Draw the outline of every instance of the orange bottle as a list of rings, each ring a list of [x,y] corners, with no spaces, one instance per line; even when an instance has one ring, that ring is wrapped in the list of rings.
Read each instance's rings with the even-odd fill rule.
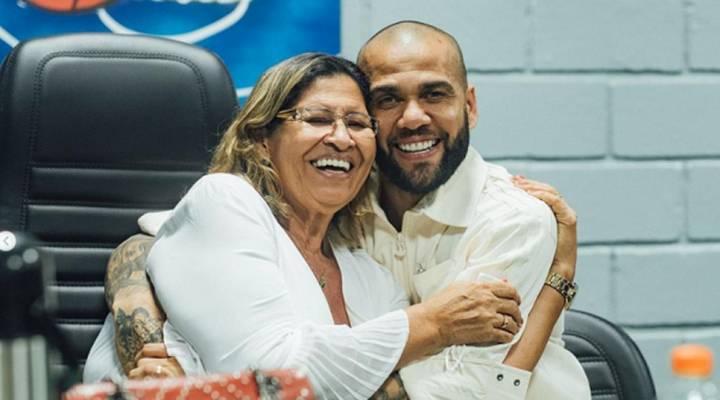
[[[672,399],[679,400],[718,400],[718,390],[711,380],[713,369],[713,354],[711,349],[706,346],[698,344],[682,344],[673,348],[671,355],[672,370],[675,377],[673,387],[673,395]]]

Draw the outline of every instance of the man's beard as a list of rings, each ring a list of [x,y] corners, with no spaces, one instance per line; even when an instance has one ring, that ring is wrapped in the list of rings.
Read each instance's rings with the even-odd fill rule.
[[[442,144],[445,148],[440,164],[436,167],[429,163],[420,163],[415,165],[412,171],[404,171],[391,155],[392,151],[401,151],[388,142],[389,153],[385,151],[381,146],[377,146],[376,160],[381,174],[399,189],[409,193],[422,195],[432,192],[449,180],[466,156],[469,146],[469,128],[467,112],[464,117],[464,124],[458,132],[454,141],[449,144],[449,134],[443,130],[440,134],[440,142],[435,146]],[[401,138],[423,133],[422,129],[417,131],[406,130],[399,133],[396,138]]]

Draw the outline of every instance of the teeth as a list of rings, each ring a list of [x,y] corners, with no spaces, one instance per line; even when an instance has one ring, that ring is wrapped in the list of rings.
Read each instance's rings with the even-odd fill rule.
[[[313,161],[312,163],[315,167],[320,168],[328,167],[328,166],[341,169],[347,172],[350,170],[350,164],[348,161],[344,160],[325,158]]]
[[[398,147],[404,152],[418,152],[426,150],[432,147],[436,142],[435,140],[428,140],[426,141],[418,142],[407,144],[399,144]]]

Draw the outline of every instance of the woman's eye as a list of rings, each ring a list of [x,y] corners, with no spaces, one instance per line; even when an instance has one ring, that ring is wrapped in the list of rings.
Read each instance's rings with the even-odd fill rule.
[[[317,125],[328,125],[333,123],[334,122],[333,118],[325,116],[310,116],[305,119],[306,122],[310,124]]]
[[[369,125],[361,121],[354,121],[350,120],[349,122],[348,120],[348,127],[352,129],[360,130],[365,129],[369,127]]]

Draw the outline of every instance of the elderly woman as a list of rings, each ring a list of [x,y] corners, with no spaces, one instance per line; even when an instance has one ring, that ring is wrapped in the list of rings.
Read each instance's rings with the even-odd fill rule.
[[[319,398],[369,398],[396,369],[451,345],[508,342],[521,324],[516,291],[506,283],[455,283],[424,303],[408,307],[406,296],[387,270],[378,266],[367,253],[358,248],[358,228],[353,217],[363,199],[363,189],[375,156],[376,121],[367,113],[368,84],[365,76],[349,61],[328,55],[305,54],[290,59],[265,72],[216,150],[209,174],[198,181],[186,194],[162,228],[148,259],[148,271],[167,319],[165,342],[187,373],[236,371],[246,368],[297,368],[306,372]],[[99,372],[107,360],[95,348],[112,348],[112,324],[107,322],[90,355],[85,378]],[[497,311],[515,320],[510,326],[491,328],[488,319],[497,320],[497,315],[471,311],[485,307],[490,300]]]

